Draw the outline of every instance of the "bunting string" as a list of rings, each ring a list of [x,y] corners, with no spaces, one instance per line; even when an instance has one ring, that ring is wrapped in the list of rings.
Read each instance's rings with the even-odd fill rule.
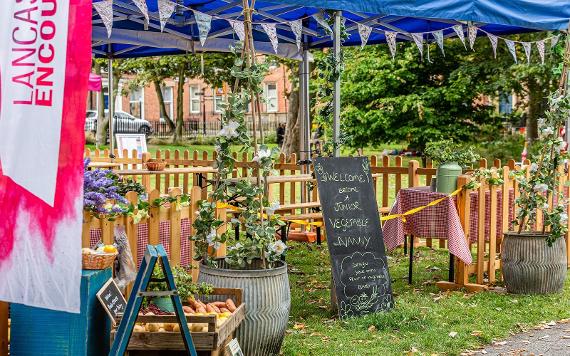
[[[494,59],[497,55],[497,48],[500,41],[504,41],[515,62],[518,62],[516,51],[516,47],[519,43],[523,48],[528,64],[531,60],[531,54],[534,44],[538,52],[540,63],[544,64],[547,42],[551,49],[557,45],[561,35],[557,34],[537,41],[521,41],[513,40],[492,34],[479,27],[471,24],[465,25],[459,23],[446,28],[416,33],[400,32],[384,29],[381,22],[372,27],[369,23],[360,23],[359,21],[343,17],[343,23],[347,21],[354,23],[360,38],[362,48],[367,44],[373,31],[384,33],[391,56],[394,60],[397,50],[396,40],[399,33],[413,41],[417,47],[423,61],[424,47],[424,41],[428,47],[427,60],[431,63],[429,50],[430,38],[436,43],[441,52],[445,57],[444,42],[444,34],[452,30],[467,50],[466,32],[470,48],[474,51],[474,45],[479,31],[487,35],[493,50]],[[177,8],[192,11],[198,28],[199,41],[203,47],[211,30],[213,19],[227,21],[241,42],[245,37],[244,22],[238,18],[228,18],[224,16],[207,14],[175,2],[171,0],[157,0],[161,33]],[[252,22],[252,25],[261,25],[256,30],[265,32],[270,40],[273,50],[277,54],[279,44],[277,33],[277,25],[281,24],[289,27],[295,39],[295,43],[299,52],[302,48],[303,19],[311,18],[323,28],[326,34],[321,33],[315,37],[325,37],[332,34],[332,29],[325,18],[325,13],[321,11],[295,20]],[[113,23],[113,0],[105,0],[92,3],[96,11],[106,29],[108,37],[112,35]],[[150,20],[146,0],[132,0],[144,17],[146,30]]]

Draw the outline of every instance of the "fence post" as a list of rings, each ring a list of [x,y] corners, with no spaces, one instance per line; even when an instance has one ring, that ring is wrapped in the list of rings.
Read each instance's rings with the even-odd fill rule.
[[[410,160],[408,166],[408,186],[411,187],[415,187],[419,186],[419,177],[417,173],[417,169],[419,168],[419,162],[415,160]]]
[[[90,248],[90,228],[91,222],[93,218],[91,214],[87,211],[83,211],[82,233],[82,248]]]
[[[173,188],[169,193],[170,197],[176,198],[176,201],[170,204],[170,212],[169,216],[170,224],[170,261],[173,266],[179,266],[181,259],[181,221],[180,202],[180,198],[181,192],[179,188]]]
[[[489,186],[490,194],[490,219],[489,242],[489,254],[488,277],[489,283],[492,284],[496,281],[495,274],[495,267],[497,247],[496,245],[497,229],[496,230],[497,224],[497,186],[493,184]]]
[[[152,245],[156,245],[160,243],[160,220],[159,216],[160,212],[160,207],[154,206],[153,202],[160,197],[160,192],[155,189],[148,194],[148,201],[150,205],[149,210],[149,214],[150,216],[148,226],[148,239],[149,237],[148,243]]]
[[[141,180],[142,184],[144,187],[146,192],[150,192],[151,188],[150,179],[150,175],[142,175],[142,179]],[[146,152],[142,154],[142,161],[144,167],[144,163],[151,159],[151,154],[147,152]]]
[[[470,244],[470,233],[469,229],[470,223],[470,196],[471,190],[464,189],[460,193],[457,200],[459,217],[462,226],[465,233],[466,242],[469,247]],[[455,258],[457,268],[455,278],[456,283],[460,285],[466,285],[468,282],[469,273],[468,266],[464,262],[457,258]],[[462,187],[470,181],[470,177],[466,175],[462,175],[458,177],[457,187]]]
[[[477,252],[476,269],[476,278],[477,284],[483,284],[484,280],[484,268],[485,246],[485,204],[486,200],[485,198],[486,184],[482,182],[478,190],[478,212],[477,210],[478,220]]]
[[[8,356],[8,314],[9,304],[5,302],[0,302],[0,356]]]
[[[189,216],[190,222],[190,236],[194,235],[194,230],[193,223],[196,216],[196,212],[198,211],[198,203],[201,199],[201,188],[197,186],[193,186],[191,190],[191,200]],[[189,249],[189,255],[191,259],[192,272],[191,272],[193,280],[196,281],[198,280],[199,268],[199,261],[194,260],[195,248],[195,244],[193,240],[190,240]]]

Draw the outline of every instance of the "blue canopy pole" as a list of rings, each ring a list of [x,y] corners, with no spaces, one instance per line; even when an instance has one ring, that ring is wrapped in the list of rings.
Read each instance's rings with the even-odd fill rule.
[[[334,84],[333,103],[333,147],[334,157],[340,157],[340,148],[339,144],[340,138],[340,89],[341,79],[339,75]],[[335,65],[337,73],[340,69],[340,65],[341,39],[340,35],[341,25],[341,11],[336,11],[334,16],[333,41],[333,49],[335,57]]]
[[[311,158],[310,147],[310,112],[309,107],[310,103],[309,90],[309,51],[304,44],[303,46],[302,55],[302,60],[299,64],[299,105],[300,109],[298,112],[300,123],[299,127],[300,131],[300,141],[299,143],[300,159],[303,164],[301,166],[303,174],[309,174],[309,163]],[[302,186],[303,186],[301,198],[301,202],[304,203],[308,201],[308,195],[307,184],[303,183]]]
[[[300,160],[307,160],[311,158],[310,151],[310,111],[309,104],[310,106],[309,85],[309,50],[304,47],[302,54],[302,60],[299,64],[300,68],[300,75],[299,88],[301,115],[300,120]]]

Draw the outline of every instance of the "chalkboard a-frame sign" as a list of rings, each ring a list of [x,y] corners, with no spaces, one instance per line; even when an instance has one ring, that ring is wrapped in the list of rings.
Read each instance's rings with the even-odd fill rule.
[[[97,297],[101,303],[103,307],[107,313],[111,318],[114,326],[115,325],[120,316],[124,313],[127,303],[123,295],[119,289],[117,285],[111,277],[99,291],[97,294]]]
[[[377,205],[368,157],[344,157],[342,158],[316,158],[314,165],[327,236],[327,243],[331,258],[333,278],[336,292],[339,314],[341,318],[363,315],[391,309],[393,305],[393,299],[391,285]]]

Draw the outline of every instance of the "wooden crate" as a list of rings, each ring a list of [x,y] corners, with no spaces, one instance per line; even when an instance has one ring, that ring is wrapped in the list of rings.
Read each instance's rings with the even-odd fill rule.
[[[187,323],[199,323],[208,324],[208,332],[191,332],[192,338],[197,351],[209,351],[211,355],[224,355],[223,351],[226,344],[233,338],[235,331],[245,317],[245,306],[242,302],[242,290],[230,288],[215,288],[211,295],[199,298],[203,302],[224,301],[229,298],[233,299],[237,308],[235,312],[216,330],[216,317],[212,315],[204,316],[187,316]],[[177,332],[148,332],[133,332],[127,349],[130,355],[149,355],[148,351],[171,351],[180,351],[185,349],[181,333]],[[176,315],[157,315],[155,316],[139,316],[136,322],[151,323],[177,323]],[[116,329],[111,332],[111,339],[113,341]]]

